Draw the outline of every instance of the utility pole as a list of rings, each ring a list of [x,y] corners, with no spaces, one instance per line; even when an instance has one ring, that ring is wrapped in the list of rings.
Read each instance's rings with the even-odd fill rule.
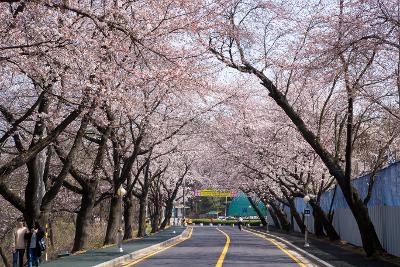
[[[308,208],[308,204],[310,200],[310,196],[306,195],[303,199],[305,203],[304,217],[305,219],[305,230],[304,243],[304,247],[308,247],[310,246],[308,242],[308,236],[307,219],[309,215],[310,217],[310,210]]]
[[[227,215],[227,197],[225,197],[225,219]]]
[[[184,219],[186,214],[185,209],[185,198],[186,184],[186,180],[184,177],[183,186],[183,208],[182,215]]]

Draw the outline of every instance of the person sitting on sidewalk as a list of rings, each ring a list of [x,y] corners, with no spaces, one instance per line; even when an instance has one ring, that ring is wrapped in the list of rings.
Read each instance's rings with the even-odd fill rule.
[[[23,265],[23,257],[25,252],[26,244],[25,235],[28,231],[27,227],[25,227],[24,220],[20,218],[17,222],[17,227],[13,234],[13,243],[12,247],[13,257],[13,267],[22,267]]]

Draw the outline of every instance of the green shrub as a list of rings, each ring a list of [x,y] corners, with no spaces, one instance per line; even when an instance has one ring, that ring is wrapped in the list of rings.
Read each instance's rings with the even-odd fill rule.
[[[218,224],[225,225],[237,224],[238,222],[238,220],[213,220],[213,222],[212,222],[214,225]],[[203,225],[208,225],[211,221],[211,219],[192,219],[192,224],[196,224],[197,225],[201,223],[205,224]],[[250,220],[250,224],[252,226],[259,226],[261,223],[261,221],[259,220]],[[243,223],[247,225],[249,222],[249,220],[244,219],[243,222]]]

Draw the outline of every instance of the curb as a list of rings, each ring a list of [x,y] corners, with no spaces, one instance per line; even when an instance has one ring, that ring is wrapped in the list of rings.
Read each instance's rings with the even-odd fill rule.
[[[186,239],[190,236],[191,228],[192,227],[187,227],[181,234],[172,238],[157,244],[138,250],[131,253],[100,264],[93,266],[94,267],[119,267],[121,266],[125,263],[134,261],[139,259],[149,254],[157,251],[165,247],[167,247],[184,240]]]
[[[318,266],[330,267],[334,267],[334,266],[323,260],[319,258],[300,248],[293,244],[289,241],[278,236],[268,233],[247,228],[245,228],[249,231],[264,235],[280,241],[286,245],[293,249],[303,256],[307,258],[314,263],[320,265]]]

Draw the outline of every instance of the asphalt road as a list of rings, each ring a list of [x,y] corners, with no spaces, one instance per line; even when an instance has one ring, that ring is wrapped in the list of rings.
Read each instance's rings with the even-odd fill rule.
[[[239,229],[227,228],[222,230],[227,233],[231,238],[231,244],[225,259],[223,266],[242,267],[259,267],[263,266],[284,267],[290,266],[291,267],[297,267],[301,266],[297,263],[284,252],[269,241],[265,239],[244,231],[237,231]]]
[[[196,267],[215,266],[218,259],[225,244],[226,240],[225,236],[214,227],[194,227],[191,238],[177,245],[133,265],[132,266],[138,267],[157,266],[170,267],[175,266]]]
[[[227,238],[222,232],[218,231],[216,227],[194,227],[191,238],[163,251],[134,264],[129,266],[141,267],[160,266],[185,266],[194,267],[215,266],[220,258],[223,250],[226,245]],[[231,267],[245,267],[268,266],[280,267],[287,266],[301,266],[284,252],[267,240],[244,231],[240,232],[237,228],[224,227],[219,228],[230,237],[230,243],[226,254],[222,264],[216,266]]]

